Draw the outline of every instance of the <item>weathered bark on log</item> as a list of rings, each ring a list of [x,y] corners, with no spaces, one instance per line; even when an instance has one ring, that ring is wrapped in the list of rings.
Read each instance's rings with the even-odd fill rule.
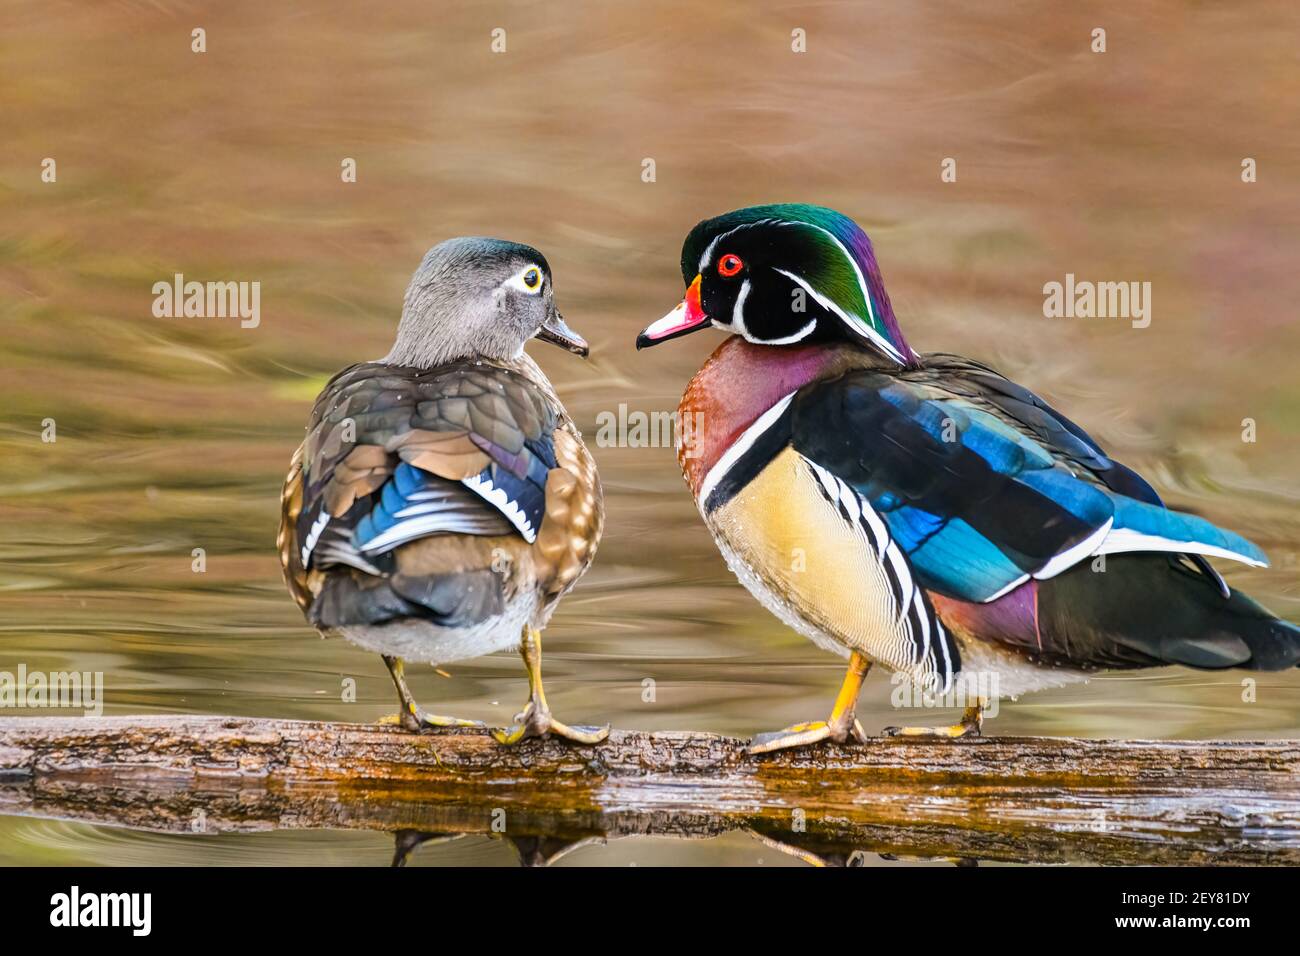
[[[493,810],[505,810],[508,834],[532,862],[544,861],[573,842],[646,834],[699,838],[742,829],[815,862],[858,862],[860,853],[1027,862],[1300,864],[1300,741],[1249,742],[1127,741],[992,737],[961,741],[879,738],[860,746],[824,745],[752,758],[738,739],[702,733],[612,732],[608,741],[590,749],[548,739],[503,749],[481,730],[411,734],[395,727],[240,718],[238,717],[15,718],[0,720],[0,813],[43,816],[175,833],[245,831],[285,828],[360,828],[398,832],[493,833]]]

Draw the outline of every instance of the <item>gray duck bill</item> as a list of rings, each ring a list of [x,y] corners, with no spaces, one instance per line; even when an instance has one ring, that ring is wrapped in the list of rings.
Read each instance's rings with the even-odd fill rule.
[[[586,357],[590,350],[587,341],[579,334],[568,326],[559,313],[555,312],[541,325],[535,337],[541,340],[561,347],[575,354]]]

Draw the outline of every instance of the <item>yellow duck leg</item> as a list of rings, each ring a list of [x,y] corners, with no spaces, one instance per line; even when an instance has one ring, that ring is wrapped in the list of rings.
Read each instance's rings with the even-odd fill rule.
[[[886,727],[882,731],[883,736],[906,736],[951,738],[980,737],[984,710],[987,706],[987,698],[979,697],[974,705],[966,707],[960,721],[953,725],[932,727],[916,726]]]
[[[404,663],[401,658],[382,655],[391,675],[399,697],[400,713],[383,718],[378,723],[398,723],[405,729],[416,732],[425,727],[443,728],[456,727],[481,727],[486,726],[480,721],[428,714],[416,703],[404,679]]]
[[[596,744],[608,738],[609,724],[602,727],[586,726],[568,726],[554,719],[547,704],[541,676],[541,631],[525,626],[520,650],[528,673],[530,693],[529,701],[524,710],[515,716],[515,722],[511,727],[491,730],[492,736],[502,745],[513,745],[529,737],[539,737],[555,734],[577,743]]]
[[[859,742],[865,742],[867,737],[855,714],[856,702],[863,682],[871,666],[871,662],[856,651],[851,654],[847,672],[828,720],[797,724],[779,731],[756,735],[747,749],[749,754],[757,754],[814,743],[829,739],[841,744],[851,737]]]

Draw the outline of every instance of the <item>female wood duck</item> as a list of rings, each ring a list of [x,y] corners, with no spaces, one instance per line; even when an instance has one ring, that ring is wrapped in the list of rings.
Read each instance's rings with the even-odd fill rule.
[[[492,732],[502,744],[550,732],[584,744],[600,741],[609,728],[569,727],[551,718],[541,681],[541,628],[592,561],[603,524],[602,494],[595,464],[547,378],[523,348],[534,335],[585,357],[588,344],[565,324],[554,303],[551,271],[541,252],[524,245],[488,238],[456,238],[431,248],[409,284],[394,347],[384,358],[338,372],[319,396],[284,486],[278,548],[288,588],[308,619],[325,635],[338,635],[384,656],[401,702],[400,722],[408,729],[482,724],[425,713],[413,700],[404,680],[403,659],[412,656],[438,664],[520,647],[528,672],[531,699],[512,727]]]
[[[690,382],[680,405],[682,420],[703,423],[690,447],[678,447],[685,478],[730,568],[771,612],[822,647],[849,657],[848,673],[829,719],[755,737],[753,752],[866,735],[853,715],[861,681],[877,661],[933,694],[951,691],[961,674],[1002,697],[1082,679],[1100,669],[1180,664],[1197,668],[1284,669],[1300,662],[1300,630],[1228,587],[1206,559],[1215,556],[1264,567],[1267,558],[1255,544],[1195,516],[1168,510],[1145,479],[1107,456],[1095,440],[1033,393],[978,362],[948,354],[918,354],[908,346],[892,311],[870,241],[853,221],[830,209],[793,203],[746,208],[701,222],[687,236],[680,261],[687,290],[683,303],[638,336],[638,349],[711,326],[731,332]],[[985,693],[953,728],[888,728],[889,733],[965,736],[980,731]]]

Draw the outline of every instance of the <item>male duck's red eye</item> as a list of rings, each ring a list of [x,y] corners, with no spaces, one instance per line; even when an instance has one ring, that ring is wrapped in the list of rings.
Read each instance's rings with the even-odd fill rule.
[[[718,274],[724,277],[732,277],[739,273],[744,265],[741,259],[737,256],[733,254],[726,254],[718,261]]]

